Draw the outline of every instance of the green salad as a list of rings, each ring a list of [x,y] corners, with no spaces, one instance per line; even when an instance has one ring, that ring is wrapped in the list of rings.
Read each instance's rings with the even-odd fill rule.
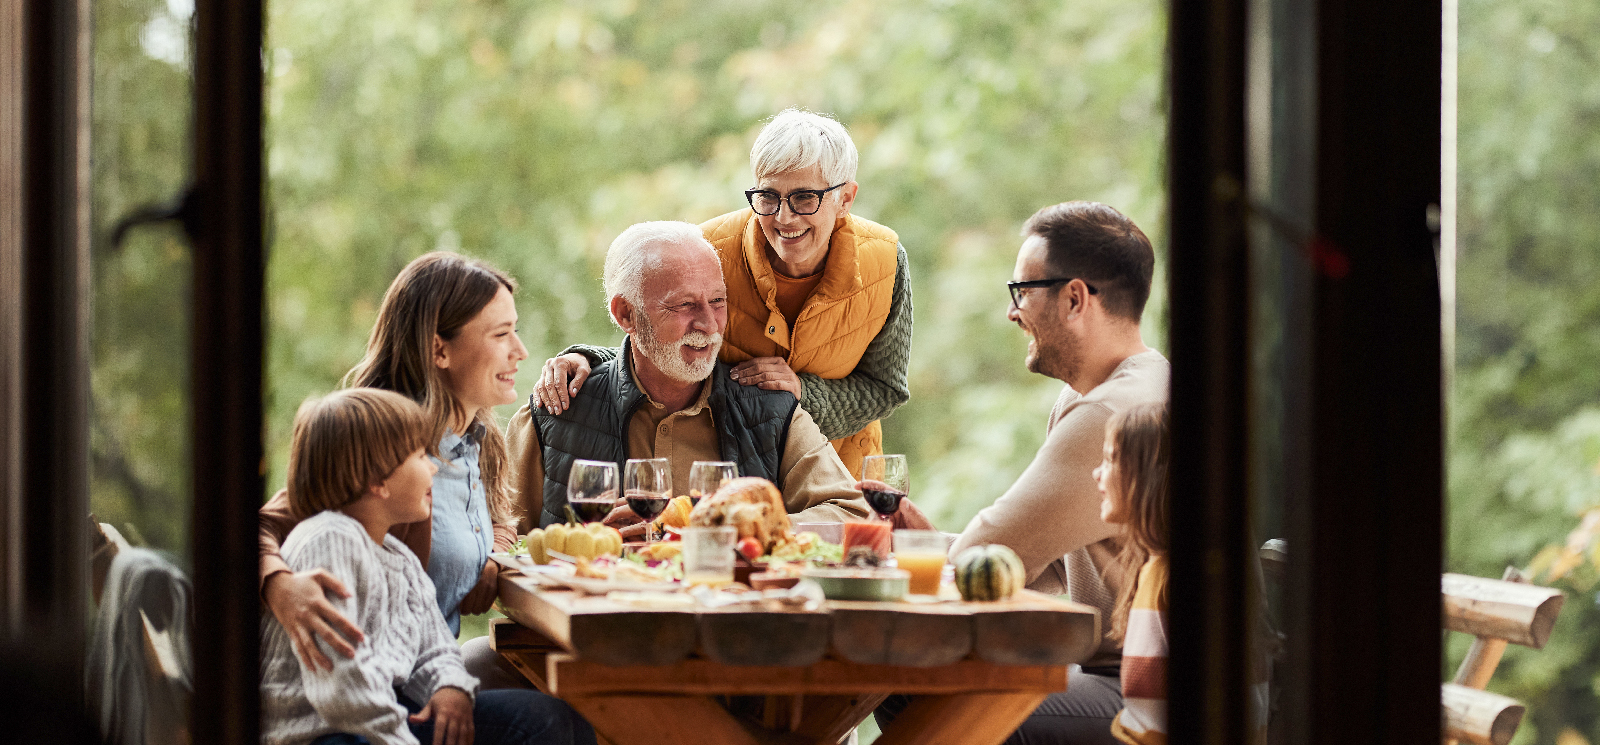
[[[817,564],[839,563],[843,558],[842,545],[830,543],[821,539],[814,533],[798,533],[794,539],[775,548],[770,555],[772,560],[794,562],[808,562]]]

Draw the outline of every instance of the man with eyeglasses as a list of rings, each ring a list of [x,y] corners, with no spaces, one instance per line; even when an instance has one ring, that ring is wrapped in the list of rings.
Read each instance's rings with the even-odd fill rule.
[[[951,557],[975,545],[1002,544],[1012,548],[1024,562],[1028,588],[1051,594],[1070,594],[1072,599],[1099,609],[1106,632],[1120,593],[1132,583],[1142,562],[1119,559],[1123,546],[1116,528],[1100,519],[1101,495],[1091,471],[1101,463],[1106,423],[1113,414],[1136,404],[1167,401],[1170,372],[1169,361],[1143,343],[1139,322],[1150,291],[1155,256],[1147,238],[1133,222],[1106,204],[1069,202],[1040,209],[1027,221],[1012,282],[1007,317],[1028,335],[1027,369],[1067,383],[1048,418],[1046,440],[1020,478],[995,502],[978,513],[950,548]],[[1104,637],[1095,656],[1070,672],[1068,691],[1048,697],[1007,743],[1114,743],[1109,724],[1123,706],[1120,684],[1121,642]],[[908,528],[934,527],[907,498],[895,519]],[[904,708],[904,697],[892,697],[878,712],[882,722]]]
[[[743,193],[749,206],[700,224],[705,237],[719,253],[728,289],[728,330],[720,359],[732,365],[731,378],[742,385],[790,392],[826,435],[852,475],[859,477],[863,457],[882,452],[881,420],[910,398],[907,382],[912,328],[912,306],[907,255],[893,230],[851,214],[858,187],[854,181],[859,155],[845,128],[832,118],[791,108],[777,115],[759,134],[750,154],[755,186]],[[615,349],[579,345],[546,362],[533,396],[556,414],[566,409],[593,367],[615,356]]]

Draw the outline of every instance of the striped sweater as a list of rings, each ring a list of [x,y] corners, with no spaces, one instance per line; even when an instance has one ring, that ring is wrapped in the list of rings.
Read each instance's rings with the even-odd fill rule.
[[[282,557],[293,572],[324,567],[353,593],[349,599],[328,596],[331,604],[361,629],[366,639],[357,646],[354,660],[334,652],[318,639],[318,645],[334,666],[332,672],[301,666],[286,632],[271,613],[263,613],[261,632],[261,741],[263,745],[303,745],[325,735],[342,732],[361,736],[378,745],[418,745],[407,724],[407,709],[398,701],[397,690],[418,703],[426,703],[441,686],[457,687],[473,697],[479,681],[465,671],[460,651],[437,606],[435,588],[413,553],[396,537],[387,534],[381,547],[374,542],[358,520],[336,511],[326,511],[298,523],[282,546]]]
[[[1124,708],[1112,723],[1112,734],[1120,741],[1134,745],[1164,745],[1166,741],[1168,644],[1166,630],[1168,559],[1162,554],[1150,558],[1140,570],[1124,641],[1121,674]]]

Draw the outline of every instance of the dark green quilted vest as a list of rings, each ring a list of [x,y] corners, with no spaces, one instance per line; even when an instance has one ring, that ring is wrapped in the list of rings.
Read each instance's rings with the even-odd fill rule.
[[[565,521],[566,483],[573,459],[585,459],[617,462],[619,479],[628,456],[626,448],[627,423],[647,397],[634,385],[628,345],[625,340],[621,354],[595,368],[567,410],[558,416],[541,407],[534,409],[533,421],[539,438],[544,475],[541,526]],[[729,379],[730,366],[719,361],[710,378],[712,389],[708,402],[715,422],[722,459],[736,463],[741,476],[760,476],[778,484],[781,459],[797,400],[789,393],[739,385]],[[674,485],[675,492],[683,490],[683,485]]]

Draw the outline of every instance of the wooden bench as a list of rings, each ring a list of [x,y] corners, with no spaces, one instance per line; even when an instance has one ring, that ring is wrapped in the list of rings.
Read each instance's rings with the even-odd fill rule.
[[[1471,634],[1476,638],[1452,681],[1441,684],[1442,741],[1448,745],[1463,741],[1481,745],[1508,745],[1525,714],[1525,706],[1513,699],[1484,690],[1509,642],[1540,650],[1547,642],[1563,604],[1563,596],[1559,590],[1531,585],[1515,568],[1508,568],[1500,580],[1450,573],[1442,575],[1443,626],[1448,630]],[[1282,584],[1286,576],[1288,550],[1286,542],[1276,539],[1265,542],[1258,554],[1266,582]]]
[[[1513,738],[1526,710],[1519,701],[1484,690],[1509,642],[1540,650],[1548,640],[1565,599],[1559,590],[1531,585],[1515,568],[1508,568],[1502,580],[1447,573],[1442,577],[1444,627],[1450,630],[1470,634],[1476,637],[1452,682],[1442,684],[1442,701],[1444,712],[1444,743],[1463,741],[1484,745],[1506,745]]]

